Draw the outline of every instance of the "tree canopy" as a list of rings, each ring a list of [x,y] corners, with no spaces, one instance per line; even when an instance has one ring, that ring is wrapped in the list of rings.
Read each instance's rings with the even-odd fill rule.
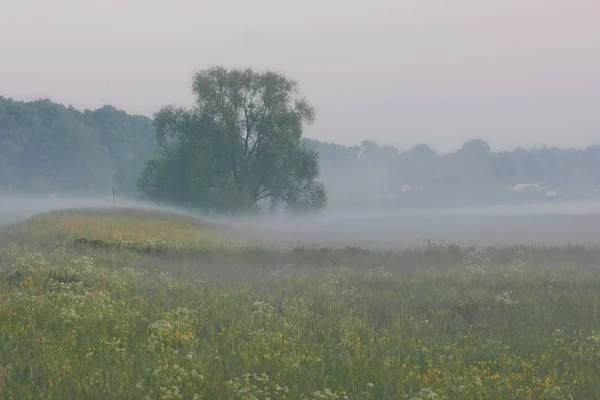
[[[299,93],[297,82],[273,71],[257,72],[251,69],[238,69],[228,70],[222,67],[213,67],[194,74],[192,89],[196,99],[194,107],[190,109],[165,106],[155,114],[154,123],[161,152],[160,156],[148,162],[138,182],[138,187],[144,196],[153,201],[183,205],[218,212],[250,211],[262,205],[296,211],[305,211],[319,209],[325,206],[327,200],[325,186],[317,180],[320,173],[317,153],[301,140],[304,128],[315,121],[315,111]]]

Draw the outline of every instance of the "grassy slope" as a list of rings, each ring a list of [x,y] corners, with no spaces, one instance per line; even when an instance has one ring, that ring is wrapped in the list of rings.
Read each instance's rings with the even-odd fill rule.
[[[600,334],[596,335],[600,313],[599,249],[577,247],[561,248],[462,249],[436,246],[398,252],[371,252],[355,248],[335,249],[297,248],[269,250],[228,243],[216,228],[165,215],[150,216],[139,212],[106,213],[69,211],[42,215],[5,230],[0,239],[0,398],[100,398],[155,399],[286,398],[290,399],[491,398],[592,398],[600,393]]]

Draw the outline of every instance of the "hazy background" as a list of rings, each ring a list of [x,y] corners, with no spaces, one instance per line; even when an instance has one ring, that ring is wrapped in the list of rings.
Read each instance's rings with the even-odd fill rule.
[[[364,138],[405,149],[422,142],[441,152],[455,150],[466,140],[475,137],[487,140],[494,149],[535,146],[584,147],[598,138],[600,95],[600,34],[600,3],[593,0],[553,1],[533,0],[478,1],[454,0],[450,3],[430,0],[317,1],[237,0],[168,1],[114,0],[0,0],[0,94],[26,100],[42,96],[83,109],[111,104],[133,113],[149,115],[167,103],[189,104],[192,71],[216,64],[233,67],[273,68],[294,77],[318,112],[318,123],[306,132],[308,137],[345,144],[358,144]]]

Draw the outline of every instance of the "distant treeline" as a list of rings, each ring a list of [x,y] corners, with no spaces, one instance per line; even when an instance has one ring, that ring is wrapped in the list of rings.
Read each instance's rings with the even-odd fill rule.
[[[46,100],[23,102],[0,97],[0,191],[1,195],[16,194],[64,194],[95,195],[111,193],[113,185],[121,193],[134,194],[135,183],[147,160],[152,157],[157,147],[151,119],[144,116],[130,115],[111,106],[105,106],[99,109],[81,111]]]
[[[398,207],[457,206],[509,203],[522,201],[557,200],[594,197],[600,187],[600,145],[595,145],[583,150],[575,149],[543,148],[531,149],[518,148],[512,151],[493,152],[488,144],[481,140],[469,140],[458,150],[445,154],[439,154],[423,143],[407,151],[401,151],[391,146],[381,146],[371,141],[363,141],[360,146],[344,146],[307,139],[307,143],[317,151],[320,157],[321,179],[328,188],[329,203],[331,207],[366,208]]]
[[[506,202],[521,199],[552,198],[554,194],[570,197],[592,196],[600,186],[600,146],[593,146],[584,150],[549,148],[493,152],[487,143],[480,140],[470,140],[456,151],[448,154],[438,154],[426,145],[422,144],[404,152],[366,140],[359,146],[345,146],[308,139],[302,140],[318,152],[322,183],[326,184],[330,207],[344,207],[358,209],[385,207],[464,205]],[[114,185],[118,193],[130,196],[136,195],[136,183],[147,162],[158,154],[156,135],[151,119],[144,116],[130,115],[111,106],[105,106],[99,109],[81,111],[46,100],[23,102],[0,97],[0,194],[53,194],[64,195],[79,194],[108,195]],[[519,184],[532,184],[517,190],[508,190]]]

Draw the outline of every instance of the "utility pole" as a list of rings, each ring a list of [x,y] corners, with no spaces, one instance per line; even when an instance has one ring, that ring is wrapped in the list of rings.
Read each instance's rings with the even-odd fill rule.
[[[112,190],[112,196],[113,208],[115,205],[115,189],[113,185]]]

